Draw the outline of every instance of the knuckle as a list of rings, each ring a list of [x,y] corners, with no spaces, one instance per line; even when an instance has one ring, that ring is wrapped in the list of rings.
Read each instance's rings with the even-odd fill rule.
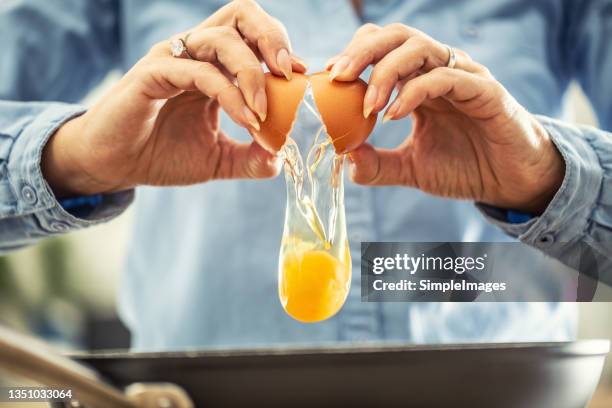
[[[408,38],[411,32],[408,26],[405,25],[400,23],[392,23],[386,26],[385,25],[384,30],[389,32],[395,35],[399,36],[403,38]]]
[[[380,84],[383,82],[388,82],[390,81],[397,82],[399,78],[398,69],[397,64],[383,60],[373,68],[371,76],[371,81]]]
[[[230,8],[234,13],[237,13],[240,9],[245,7],[249,7],[249,0],[234,0],[229,3],[226,7]]]
[[[423,39],[419,37],[415,37],[413,38],[407,42],[407,46],[408,46],[413,49],[418,53],[418,55],[422,56],[428,53],[430,49],[430,46],[428,42]]]
[[[233,85],[228,83],[220,86],[214,93],[213,97],[225,108],[232,106],[232,101],[235,101],[236,96],[237,88]]]
[[[432,81],[444,82],[455,81],[458,77],[458,70],[450,68],[444,67],[438,67],[431,70],[429,76],[423,77],[425,83]]]
[[[434,44],[432,40],[428,38],[423,36],[418,35],[410,38],[406,43],[408,46],[412,47],[416,50],[421,54],[428,53],[432,50]]]
[[[270,25],[276,29],[280,34],[284,35],[287,33],[284,25],[281,20],[280,20],[277,18],[269,16],[270,21]]]
[[[472,61],[471,60],[471,58],[469,54],[461,49],[457,48],[453,48],[458,57],[460,57],[464,59]]]
[[[219,11],[226,13],[228,18],[235,18],[237,14],[238,14],[244,0],[233,0],[228,3],[222,7],[221,7]]]
[[[279,40],[283,40],[285,36],[284,30],[277,26],[273,26],[259,33],[257,40],[269,44],[274,44]]]
[[[485,86],[491,87],[493,89],[494,95],[498,98],[505,98],[507,94],[507,92],[503,85],[497,81],[493,79],[490,79],[485,82]]]
[[[156,43],[150,48],[148,53],[151,54],[159,54],[162,50],[166,50],[168,47],[168,41],[161,41]]]
[[[374,32],[379,31],[382,29],[380,26],[373,23],[367,23],[363,25],[357,30],[357,34],[365,34]]]
[[[487,78],[494,79],[494,77],[492,73],[489,69],[489,68],[481,64],[476,64],[478,72]]]
[[[222,39],[226,39],[230,38],[231,39],[240,38],[239,34],[238,33],[233,27],[227,26],[218,26],[210,29],[214,34],[216,38]]]
[[[263,71],[261,66],[257,64],[245,64],[240,70],[240,71],[252,76],[263,76]]]
[[[158,70],[157,64],[156,64],[154,59],[145,57],[138,62],[132,69],[131,71],[137,75],[150,75],[156,73]]]
[[[411,95],[422,95],[427,93],[427,85],[426,81],[414,81],[410,83],[404,88],[406,92],[401,92],[399,96],[403,101],[408,98],[410,91]]]
[[[244,79],[262,84],[265,83],[265,78],[261,66],[257,65],[245,65],[238,70],[236,74],[239,80]]]
[[[385,26],[384,29],[389,31],[406,32],[407,32],[407,26],[401,23],[392,23]]]
[[[445,67],[438,67],[433,70],[434,73],[439,76],[447,78],[452,77],[456,77],[458,74],[458,70],[453,68]]]
[[[257,3],[253,0],[234,0],[233,3],[234,3],[236,7],[242,7],[251,8],[257,6]]]
[[[352,53],[354,60],[358,63],[351,65],[355,68],[362,65],[367,64],[375,60],[375,52],[373,48],[367,45],[363,49],[359,51],[355,50],[350,50],[347,54],[351,55]]]

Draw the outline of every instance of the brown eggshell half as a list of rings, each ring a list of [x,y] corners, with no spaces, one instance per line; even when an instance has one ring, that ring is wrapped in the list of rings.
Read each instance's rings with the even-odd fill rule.
[[[318,110],[336,151],[339,154],[347,153],[355,149],[365,141],[375,126],[377,115],[370,115],[367,119],[363,117],[363,102],[367,87],[366,83],[359,79],[352,82],[329,81],[329,75],[326,71],[309,76],[295,73],[290,81],[282,77],[278,77],[266,72],[266,91],[268,104],[267,119],[260,124],[261,130],[254,134],[255,140],[263,147],[269,151],[275,153],[281,150],[286,141],[296,119],[298,108],[310,83]]]
[[[266,120],[260,124],[261,130],[255,133],[254,137],[257,143],[269,151],[275,153],[279,151],[285,143],[296,118],[298,108],[304,96],[308,83],[308,77],[294,72],[290,81],[283,77],[278,77],[266,72],[266,91],[268,108]]]
[[[368,138],[374,127],[377,119],[377,115],[371,115],[366,119],[363,115],[363,103],[367,87],[366,83],[360,79],[350,82],[329,81],[329,75],[326,71],[309,76],[310,82],[317,107],[327,131],[332,140],[335,149],[338,154],[347,153],[357,148]]]

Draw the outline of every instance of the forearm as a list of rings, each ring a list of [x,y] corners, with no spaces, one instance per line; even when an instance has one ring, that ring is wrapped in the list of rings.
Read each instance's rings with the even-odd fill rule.
[[[90,211],[86,217],[77,217],[64,209],[44,178],[41,166],[42,153],[48,140],[62,124],[82,113],[84,109],[80,106],[50,103],[0,102],[0,177],[0,252],[27,245],[47,236],[63,233],[108,221],[122,212],[133,199],[133,191],[103,196],[100,205]]]
[[[563,183],[550,203],[541,215],[521,224],[511,224],[500,221],[500,213],[491,208],[481,207],[490,221],[501,227],[505,232],[581,271],[612,285],[612,135],[607,132],[588,127],[579,127],[546,118],[538,117],[563,157],[566,167]],[[596,261],[585,263],[589,258]]]

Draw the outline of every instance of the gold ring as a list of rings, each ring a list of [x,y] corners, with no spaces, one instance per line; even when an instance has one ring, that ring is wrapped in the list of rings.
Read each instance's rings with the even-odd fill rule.
[[[449,59],[447,65],[448,68],[455,68],[457,61],[457,56],[455,50],[451,46],[447,45],[445,45],[449,52]]]

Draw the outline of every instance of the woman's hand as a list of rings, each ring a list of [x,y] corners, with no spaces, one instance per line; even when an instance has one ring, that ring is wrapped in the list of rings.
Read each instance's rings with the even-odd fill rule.
[[[444,197],[474,200],[503,208],[539,213],[544,210],[560,186],[564,176],[564,161],[546,132],[536,119],[519,104],[490,73],[485,67],[475,62],[464,52],[456,50],[457,61],[454,68],[447,68],[451,53],[447,47],[415,29],[399,24],[394,24],[383,28],[372,25],[363,26],[343,52],[329,61],[330,78],[339,81],[350,81],[358,77],[368,65],[375,64],[364,102],[364,115],[381,111],[388,103],[394,88],[398,88],[398,95],[385,112],[384,121],[400,119],[412,114],[414,122],[411,137],[395,149],[378,149],[366,144],[351,154],[353,180],[358,183],[373,185],[405,185]]]
[[[51,139],[44,150],[42,165],[44,176],[58,196],[112,192],[140,185],[183,185],[225,178],[263,178],[277,175],[279,168],[276,158],[254,143],[237,143],[219,128],[219,110],[220,106],[238,124],[250,130],[259,128],[258,116],[263,122],[267,111],[264,74],[261,63],[265,62],[272,73],[290,78],[292,71],[305,72],[305,65],[291,54],[291,47],[284,27],[260,8],[253,0],[231,2],[192,30],[176,37],[186,40],[187,51],[194,59],[171,57],[170,40],[157,44],[87,113],[66,123]]]

